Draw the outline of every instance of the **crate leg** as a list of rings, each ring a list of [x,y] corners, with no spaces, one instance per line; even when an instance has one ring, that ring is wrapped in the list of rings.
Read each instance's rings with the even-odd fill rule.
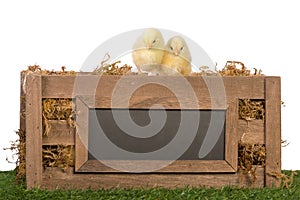
[[[281,173],[281,86],[280,77],[266,77],[265,82],[265,106],[266,110],[265,117],[265,131],[266,153],[265,180],[265,185],[268,187],[274,187],[272,186],[278,187],[280,186],[281,180],[273,176]]]
[[[28,74],[26,78],[25,89],[26,87],[26,109],[25,107],[26,113],[26,179],[27,189],[36,188],[40,186],[42,179],[42,103],[41,80],[41,75],[37,74]]]

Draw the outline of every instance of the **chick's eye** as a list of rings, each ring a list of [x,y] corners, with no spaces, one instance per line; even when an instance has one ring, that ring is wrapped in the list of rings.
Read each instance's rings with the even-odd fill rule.
[[[180,50],[181,52],[183,49],[183,47],[181,47]]]
[[[155,44],[156,42],[156,40],[153,40],[152,44]]]
[[[173,51],[173,47],[171,46],[170,45],[170,50]]]

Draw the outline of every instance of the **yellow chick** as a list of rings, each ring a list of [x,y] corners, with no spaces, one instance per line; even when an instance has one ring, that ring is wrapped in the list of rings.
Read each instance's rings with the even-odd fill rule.
[[[143,71],[147,72],[151,74],[157,74],[159,70],[161,61],[164,54],[164,40],[162,35],[160,31],[156,29],[152,28],[150,28],[145,30],[142,34],[137,40],[134,45],[132,55],[133,61],[137,68],[139,73]]]
[[[183,75],[190,75],[191,73],[191,57],[189,49],[185,41],[182,37],[178,36],[177,36],[170,38],[165,47],[165,53],[162,60],[161,67],[161,74],[168,75],[176,74],[179,73]]]

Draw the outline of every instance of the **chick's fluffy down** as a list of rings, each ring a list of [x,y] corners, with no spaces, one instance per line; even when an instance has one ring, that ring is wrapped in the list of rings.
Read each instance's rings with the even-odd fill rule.
[[[177,36],[170,38],[165,47],[165,50],[166,48],[161,64],[161,74],[170,75],[179,73],[183,75],[187,75],[191,74],[191,57],[189,49],[185,41],[182,37],[178,36]]]
[[[156,29],[150,28],[145,30],[135,43],[133,49],[132,58],[133,56],[133,61],[137,68],[139,73],[143,71],[153,73],[157,73],[159,70],[160,66],[164,53],[164,40],[160,31]]]

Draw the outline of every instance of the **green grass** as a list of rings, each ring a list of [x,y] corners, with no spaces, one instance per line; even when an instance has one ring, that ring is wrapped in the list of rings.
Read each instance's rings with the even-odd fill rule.
[[[33,190],[26,190],[24,183],[19,185],[15,184],[15,174],[12,170],[8,172],[0,172],[0,199],[84,199],[82,200],[91,199],[155,199],[159,200],[168,199],[238,199],[290,199],[300,199],[300,171],[296,172],[299,174],[294,177],[294,181],[289,188],[275,188],[253,189],[240,189],[228,187],[224,187],[220,189],[208,188],[191,188],[187,187],[182,189],[176,189],[172,190],[164,189],[126,189],[96,190],[97,191],[89,190],[65,190],[67,191],[59,190],[51,191],[35,189]],[[291,171],[284,171],[283,173],[289,175]]]

